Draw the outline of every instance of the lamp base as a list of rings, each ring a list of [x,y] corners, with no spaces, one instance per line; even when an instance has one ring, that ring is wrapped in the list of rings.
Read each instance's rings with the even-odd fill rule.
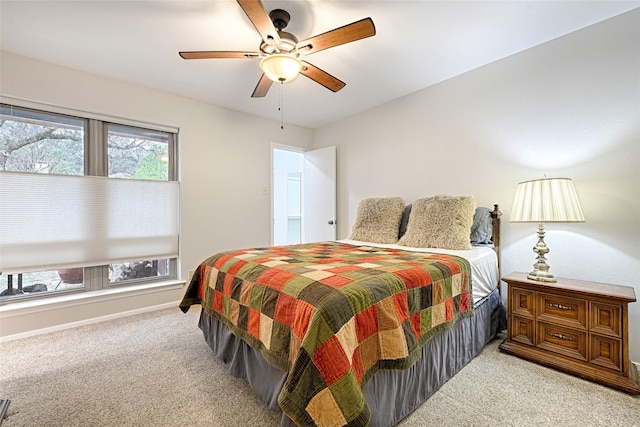
[[[537,235],[538,237],[538,241],[533,250],[537,255],[536,263],[533,265],[534,269],[533,271],[527,274],[527,278],[531,280],[545,282],[557,282],[557,280],[549,271],[549,267],[546,261],[545,255],[550,251],[544,241],[544,236],[545,234],[543,224],[539,223]]]
[[[527,278],[531,280],[545,282],[557,282],[557,278],[556,278],[550,273],[547,271],[535,270],[527,274]]]

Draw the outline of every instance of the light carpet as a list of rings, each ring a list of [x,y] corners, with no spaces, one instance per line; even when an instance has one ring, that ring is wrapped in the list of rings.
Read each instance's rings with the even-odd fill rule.
[[[254,395],[245,381],[231,376],[222,363],[213,356],[197,326],[198,310],[196,306],[184,315],[176,307],[0,344],[0,398],[12,399],[2,427],[35,426],[197,426],[222,427],[255,426],[279,426],[280,415],[265,408]],[[434,425],[439,427],[456,426],[640,426],[640,398],[549,369],[502,353],[497,349],[502,338],[493,341],[459,373],[398,426],[405,427]]]

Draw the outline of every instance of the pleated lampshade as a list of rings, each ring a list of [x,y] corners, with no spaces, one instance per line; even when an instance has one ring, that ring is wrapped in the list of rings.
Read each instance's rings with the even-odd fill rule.
[[[554,222],[584,222],[585,220],[572,180],[567,178],[546,178],[518,183],[510,217],[510,222],[535,222],[539,223]]]

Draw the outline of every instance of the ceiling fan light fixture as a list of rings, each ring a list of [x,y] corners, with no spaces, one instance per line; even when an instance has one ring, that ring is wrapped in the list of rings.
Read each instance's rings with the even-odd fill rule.
[[[287,82],[296,78],[299,74],[302,68],[302,64],[300,60],[293,56],[285,54],[272,54],[261,60],[260,67],[269,79],[275,82]]]

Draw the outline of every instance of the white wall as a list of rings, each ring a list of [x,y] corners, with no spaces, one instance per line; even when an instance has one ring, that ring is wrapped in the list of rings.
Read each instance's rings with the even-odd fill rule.
[[[201,260],[218,251],[240,247],[269,245],[270,241],[270,195],[264,195],[261,189],[270,187],[270,152],[271,142],[307,148],[311,146],[312,134],[311,130],[289,125],[282,131],[278,123],[139,86],[37,61],[3,51],[0,58],[0,94],[96,113],[179,127],[181,199],[180,225],[181,267],[180,277],[185,281],[189,270],[193,270]],[[0,335],[9,330],[13,333],[41,327],[43,322],[30,316],[16,329],[3,322]],[[106,308],[101,314],[130,310],[146,306],[143,299],[132,306],[121,301]],[[180,288],[171,292],[163,292],[164,297],[153,299],[153,304],[175,302],[181,298],[184,289]],[[64,322],[72,322],[91,317],[93,309],[79,310],[75,319],[65,314]],[[55,314],[45,321],[52,325],[59,322]],[[14,317],[16,325],[26,319]]]
[[[531,249],[536,241],[536,224],[510,224],[508,220],[516,185],[520,181],[542,177],[568,177],[574,180],[586,218],[585,224],[547,224],[546,242],[551,250],[547,258],[555,276],[633,286],[640,300],[640,42],[640,9],[626,14],[459,76],[450,80],[314,131],[314,147],[338,145],[338,238],[346,238],[354,221],[357,203],[364,197],[400,195],[409,203],[418,198],[440,193],[475,195],[479,205],[490,206],[498,202],[503,213],[502,244],[503,273],[531,270],[535,257]],[[629,317],[630,357],[640,363],[640,301],[630,305]]]

